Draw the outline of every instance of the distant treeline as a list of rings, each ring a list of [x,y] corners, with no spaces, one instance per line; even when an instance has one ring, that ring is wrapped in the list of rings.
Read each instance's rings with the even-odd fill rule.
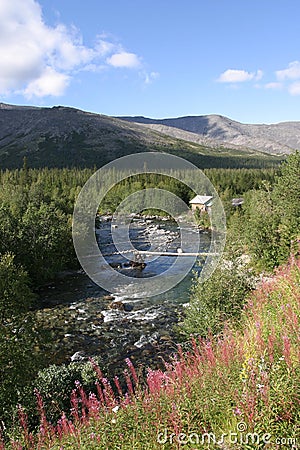
[[[4,169],[14,169],[22,167],[24,154],[28,156],[28,166],[32,168],[86,168],[101,167],[117,158],[142,152],[161,152],[173,154],[189,161],[201,169],[212,168],[264,168],[277,166],[285,159],[285,155],[276,156],[251,150],[244,150],[229,148],[213,148],[180,140],[166,137],[159,143],[148,143],[138,138],[119,138],[110,130],[106,130],[110,136],[109,141],[96,139],[91,143],[87,135],[83,132],[72,131],[64,138],[53,136],[48,132],[28,148],[19,147],[17,143],[3,148],[0,157],[0,167]]]
[[[199,179],[198,171],[188,170],[182,171],[170,170],[169,176],[153,173],[142,174],[131,176],[125,172],[120,176],[125,178],[109,190],[102,203],[101,202],[100,212],[113,212],[117,207],[126,197],[134,192],[144,189],[154,188],[167,190],[179,197],[188,204],[192,197],[198,194],[203,195],[214,195],[213,188],[215,189],[223,201],[230,201],[234,197],[242,196],[246,192],[250,190],[257,189],[266,183],[273,184],[278,168],[260,169],[243,169],[204,169],[203,172],[206,176],[196,182],[195,178]],[[113,173],[107,174],[107,178],[113,179]],[[193,186],[197,186],[198,190],[193,189]]]

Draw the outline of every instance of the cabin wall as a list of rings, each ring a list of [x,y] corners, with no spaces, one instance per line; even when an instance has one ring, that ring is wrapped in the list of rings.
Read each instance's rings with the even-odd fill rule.
[[[205,209],[205,205],[201,204],[193,204],[191,205],[192,207],[192,211],[196,211],[197,207],[200,211],[205,211],[206,207]]]

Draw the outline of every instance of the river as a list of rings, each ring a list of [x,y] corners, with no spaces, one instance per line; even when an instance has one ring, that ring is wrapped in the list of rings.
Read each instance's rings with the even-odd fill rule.
[[[192,271],[178,284],[170,290],[154,297],[127,295],[125,287],[112,296],[94,283],[83,271],[61,273],[57,280],[39,291],[39,302],[41,306],[37,312],[38,321],[50,332],[52,344],[50,354],[52,363],[60,364],[75,361],[84,360],[90,356],[98,356],[101,367],[111,371],[123,366],[126,357],[130,357],[137,365],[141,362],[153,367],[161,366],[161,360],[176,349],[176,333],[173,326],[180,320],[185,305],[188,304],[192,279],[194,275]],[[180,237],[176,222],[166,220],[136,219],[130,228],[130,238],[138,250],[149,250],[149,240],[162,244],[170,251],[176,251],[179,245]],[[150,277],[166,271],[173,261],[171,257],[159,257],[150,262],[146,260],[147,266],[142,270],[124,267],[125,259],[119,255],[110,255],[115,248],[111,240],[111,221],[103,221],[96,231],[97,239],[102,252],[108,254],[107,259],[108,263],[113,266],[122,265],[124,268],[116,269],[135,277]],[[204,232],[201,236],[201,249],[208,250],[210,243],[210,234]],[[194,271],[202,270],[197,262],[194,267]],[[191,228],[191,233],[199,231]]]

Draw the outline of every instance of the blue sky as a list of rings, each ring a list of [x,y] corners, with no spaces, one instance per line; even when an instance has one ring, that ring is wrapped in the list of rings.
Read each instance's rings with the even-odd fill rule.
[[[0,102],[43,106],[64,105],[109,115],[141,115],[158,118],[189,115],[220,114],[245,123],[272,123],[291,120],[300,120],[300,0],[150,0],[12,0],[0,0]]]

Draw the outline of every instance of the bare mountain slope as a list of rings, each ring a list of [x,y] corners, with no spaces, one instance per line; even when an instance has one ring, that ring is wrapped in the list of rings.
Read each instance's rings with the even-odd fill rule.
[[[30,167],[67,167],[72,166],[83,167],[100,166],[116,158],[133,153],[147,151],[161,151],[173,153],[188,159],[201,167],[258,167],[272,164],[277,162],[278,158],[269,158],[257,151],[236,147],[230,148],[208,141],[184,140],[184,131],[180,130],[173,136],[163,133],[158,129],[150,129],[139,123],[134,123],[103,115],[86,112],[73,108],[60,106],[49,108],[44,108],[25,106],[17,106],[0,103],[0,168],[9,168],[22,167],[24,155]]]
[[[205,145],[217,146],[219,145],[230,146],[237,148],[248,148],[271,154],[288,154],[300,148],[300,122],[287,122],[276,124],[267,125],[263,124],[243,124],[225,117],[217,115],[208,115],[206,116],[190,116],[166,119],[152,119],[141,117],[122,117],[123,120],[137,123],[141,123],[150,128],[154,129],[171,136]]]

